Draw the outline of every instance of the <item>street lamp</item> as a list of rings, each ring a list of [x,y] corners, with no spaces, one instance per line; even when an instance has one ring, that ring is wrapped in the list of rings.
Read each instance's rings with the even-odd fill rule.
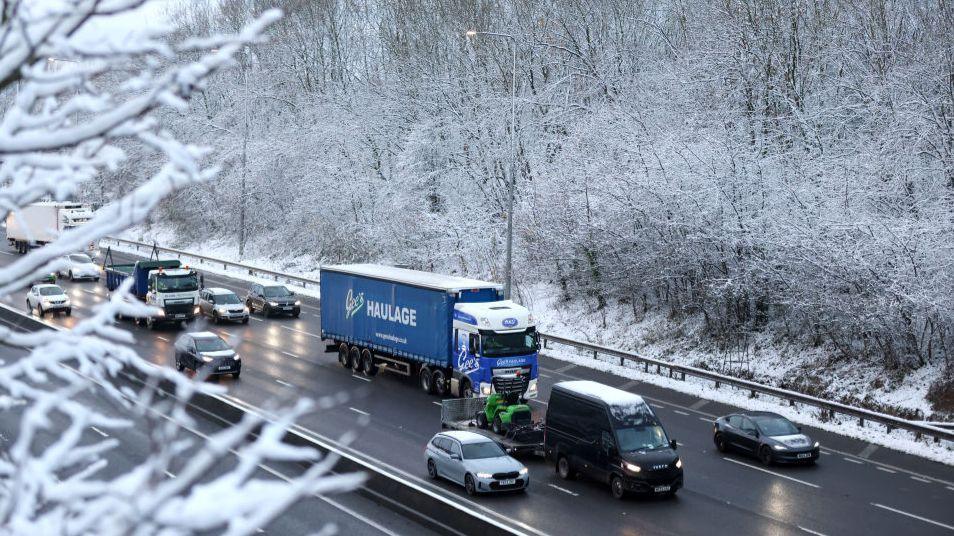
[[[516,70],[517,50],[516,39],[513,35],[495,32],[469,30],[465,32],[466,37],[471,38],[480,35],[505,38],[510,40],[513,52],[512,61],[511,108],[511,132],[510,149],[511,155],[510,178],[508,185],[508,200],[507,229],[504,292],[506,300],[511,298],[512,262],[513,225],[514,213],[514,202],[517,166],[516,159],[516,132],[515,128],[516,116],[516,80],[517,74]]]

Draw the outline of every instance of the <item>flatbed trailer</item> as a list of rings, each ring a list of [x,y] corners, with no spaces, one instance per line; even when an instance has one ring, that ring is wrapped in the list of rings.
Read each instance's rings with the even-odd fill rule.
[[[483,411],[486,403],[486,397],[474,397],[470,398],[446,399],[441,402],[441,428],[447,430],[463,430],[473,432],[492,439],[502,446],[508,454],[519,456],[543,456],[543,422],[538,422],[514,426],[509,429],[503,434],[497,434],[488,429],[480,428],[477,423],[477,413]]]

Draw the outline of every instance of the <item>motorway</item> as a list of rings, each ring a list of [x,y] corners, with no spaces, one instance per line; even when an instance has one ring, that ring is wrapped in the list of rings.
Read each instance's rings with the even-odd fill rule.
[[[317,300],[303,297],[303,313],[299,319],[254,317],[247,325],[200,325],[236,341],[243,358],[242,378],[221,378],[231,397],[251,406],[263,407],[267,400],[342,395],[348,398],[337,408],[305,417],[300,423],[314,435],[337,439],[350,430],[357,434],[349,449],[366,458],[452,495],[475,510],[507,519],[519,530],[533,534],[579,534],[624,535],[647,534],[954,534],[954,468],[808,427],[804,431],[822,443],[822,457],[816,467],[763,467],[751,458],[717,453],[711,441],[712,418],[733,411],[732,407],[541,356],[540,397],[533,405],[541,418],[553,382],[587,378],[641,394],[654,405],[670,436],[678,440],[685,469],[686,487],[673,499],[613,500],[607,486],[584,481],[562,481],[543,460],[528,460],[532,487],[526,494],[476,498],[472,504],[461,489],[443,482],[427,483],[422,455],[425,442],[440,429],[440,400],[419,391],[416,382],[386,372],[369,379],[342,368],[321,339]],[[157,364],[172,367],[172,345],[178,332],[172,329],[153,331],[124,322],[124,326],[135,333],[140,354]],[[56,317],[48,321],[68,327],[89,314],[90,308],[108,298],[104,284],[60,282],[73,298],[74,317]],[[244,296],[248,282],[206,273],[205,285],[227,287]],[[25,311],[25,292],[4,298],[8,305]],[[15,253],[0,250],[0,265],[14,261]],[[379,514],[374,504],[361,506],[373,515]],[[326,507],[321,514],[339,520]],[[113,254],[117,261],[133,256]]]

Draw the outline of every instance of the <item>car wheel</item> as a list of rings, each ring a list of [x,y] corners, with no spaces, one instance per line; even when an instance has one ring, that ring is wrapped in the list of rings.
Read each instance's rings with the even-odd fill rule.
[[[67,308],[65,312],[66,317],[67,316],[71,316],[71,308]]]
[[[300,311],[298,312],[294,312],[292,316],[295,318],[299,318],[300,316]]]
[[[45,316],[46,312],[43,308],[42,306],[38,306],[38,312],[40,317],[41,317]]]
[[[34,308],[32,306],[29,300],[27,300],[26,303],[28,312],[31,313],[33,313]]]
[[[499,415],[494,417],[492,424],[492,431],[496,434],[501,435],[503,432],[503,427],[502,422]]]
[[[349,363],[352,369],[352,372],[357,373],[361,373],[361,349],[357,346],[351,346],[349,354]]]
[[[617,499],[624,499],[626,495],[626,491],[624,488],[622,480],[618,475],[613,475],[611,479],[611,489],[613,497]]]
[[[185,368],[181,361],[178,357],[176,357],[175,362],[175,367],[177,371],[182,372]]]
[[[717,433],[714,437],[714,442],[716,447],[718,451],[723,453],[726,452],[728,447],[724,437],[722,433]]]
[[[368,376],[374,376],[378,371],[378,367],[374,364],[373,353],[368,349],[363,349],[361,353],[361,370]]]
[[[232,374],[232,375],[234,379],[238,379],[240,376],[240,371]]]
[[[338,350],[338,359],[341,366],[345,368],[350,368],[349,357],[349,346],[345,343],[340,343]]]
[[[248,324],[249,322],[249,317],[247,316],[245,317],[244,317],[241,323],[244,324]]]
[[[768,466],[772,465],[773,461],[772,453],[768,446],[763,446],[759,451],[758,456],[759,460],[763,465]]]
[[[255,310],[253,304],[251,300],[247,300],[246,302],[246,306],[249,310],[250,315],[255,313]]]
[[[476,487],[472,476],[468,474],[465,477],[465,489],[468,495],[473,496],[477,493]]]
[[[433,479],[437,479],[438,475],[437,473],[436,466],[433,460],[428,459],[427,464],[427,470],[429,478]]]
[[[569,461],[567,457],[562,455],[558,457],[556,469],[559,475],[563,480],[573,480],[575,476]]]
[[[433,393],[434,390],[432,374],[428,367],[422,367],[419,374],[419,380],[422,390],[429,394]]]
[[[442,397],[446,395],[447,389],[447,383],[445,375],[443,371],[438,369],[433,372],[433,381],[435,394]]]
[[[213,311],[212,317],[212,321],[214,324],[218,324],[220,323],[220,319],[217,313]]]
[[[261,310],[263,316],[267,318],[269,317],[271,313],[270,308],[267,304],[263,306]]]
[[[76,280],[75,279],[73,272],[70,270],[68,274],[68,276],[71,282]]]
[[[485,411],[482,410],[477,413],[476,418],[478,428],[482,429],[486,429],[488,426],[488,422],[487,417]]]

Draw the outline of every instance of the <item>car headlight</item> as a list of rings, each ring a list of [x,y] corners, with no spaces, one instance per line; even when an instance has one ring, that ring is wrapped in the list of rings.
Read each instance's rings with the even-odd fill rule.
[[[531,379],[528,384],[527,391],[528,392],[536,392],[538,388],[537,385],[537,379]]]
[[[192,313],[196,315],[200,314],[200,308],[199,306],[195,306],[194,309],[194,313]]]
[[[634,473],[638,473],[641,471],[641,467],[635,464],[630,463],[625,461],[622,462],[622,467],[625,469]]]
[[[71,304],[71,302],[69,298],[66,298],[64,302],[64,303],[66,306],[70,306]]]
[[[301,305],[301,301],[300,300],[296,300],[294,303],[295,306],[299,306]]]
[[[518,471],[520,475],[526,475],[528,472],[528,468],[524,467]]]
[[[235,354],[233,357],[233,360],[238,361],[242,360],[241,359],[241,356],[239,354]]]
[[[477,478],[488,479],[492,478],[492,474],[490,473],[480,473],[482,472],[476,473]]]
[[[776,444],[771,447],[776,450],[785,450],[786,448],[784,445]]]
[[[50,300],[49,299],[44,297],[45,298],[41,298],[41,302],[45,304],[49,304],[50,302]]]
[[[274,307],[278,306],[278,303],[273,301],[269,301],[268,303],[269,305]]]
[[[675,466],[677,469],[681,469],[683,464],[682,463],[681,459],[677,458],[675,465]]]
[[[202,356],[202,361],[208,363],[213,361],[213,358],[208,356]]]
[[[250,312],[248,307],[243,307],[243,311],[246,315],[247,314]]]
[[[819,448],[820,444],[818,441],[815,441],[813,447],[814,448]]]
[[[489,384],[481,384],[481,394],[487,396],[489,396],[492,392],[492,386]]]

